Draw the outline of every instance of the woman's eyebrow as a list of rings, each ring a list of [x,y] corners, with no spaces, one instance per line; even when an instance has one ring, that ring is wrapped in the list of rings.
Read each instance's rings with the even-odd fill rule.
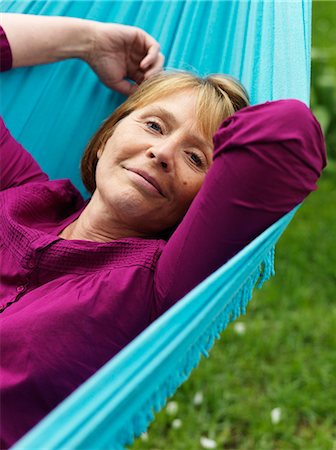
[[[164,108],[160,106],[152,106],[152,107],[148,109],[147,114],[152,113],[160,115],[158,116],[163,116],[170,124],[176,127],[177,125],[178,127],[178,123],[175,117],[171,112]]]
[[[174,127],[178,127],[179,123],[175,117],[171,112],[164,108],[160,106],[152,106],[146,113],[146,114],[151,113],[153,113],[164,118],[168,121],[170,125]],[[190,134],[190,140],[192,140],[196,144],[201,147],[203,147],[206,149],[211,147],[209,143],[204,139],[194,134]]]

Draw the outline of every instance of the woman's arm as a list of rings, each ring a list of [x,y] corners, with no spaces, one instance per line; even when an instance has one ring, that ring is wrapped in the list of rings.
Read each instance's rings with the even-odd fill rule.
[[[239,111],[225,121],[214,136],[214,160],[201,189],[194,200],[188,212],[168,242],[159,260],[155,278],[156,316],[161,314],[272,224],[304,200],[309,193],[314,190],[322,169],[326,164],[325,146],[320,126],[310,111],[303,103],[296,100],[279,100],[245,108]]]
[[[115,24],[111,24],[77,18],[15,14],[3,14],[1,16],[1,25],[5,31],[9,42],[12,54],[12,67],[30,66],[49,63],[71,58],[79,58],[87,62],[107,86],[122,93],[128,95],[137,88],[124,78],[128,78],[139,84],[156,72],[162,69],[164,59],[161,53],[159,44],[146,32],[136,27]]]
[[[25,66],[29,66],[54,62],[70,58],[78,58],[85,59],[86,54],[90,51],[92,40],[91,22],[82,19],[62,17],[54,17],[6,13],[1,15],[1,25],[5,31],[11,47],[13,62],[13,68]]]

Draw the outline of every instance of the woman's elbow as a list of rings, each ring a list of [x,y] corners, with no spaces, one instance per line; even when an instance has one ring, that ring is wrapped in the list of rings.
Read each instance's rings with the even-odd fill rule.
[[[327,160],[325,143],[322,131],[319,123],[311,111],[305,103],[295,99],[279,100],[279,107],[277,110],[276,116],[283,133],[283,139],[289,143],[296,143],[299,145],[291,145],[292,150],[296,152],[296,157],[303,160],[319,177],[322,170],[327,164]]]

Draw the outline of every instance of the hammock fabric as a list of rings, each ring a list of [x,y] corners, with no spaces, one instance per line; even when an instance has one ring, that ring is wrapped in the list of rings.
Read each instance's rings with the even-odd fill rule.
[[[144,431],[153,417],[153,411],[159,411],[167,399],[188,376],[199,361],[201,353],[205,355],[228,323],[244,312],[254,286],[260,286],[273,272],[274,245],[294,214],[293,210],[266,231],[150,326],[13,447],[17,449],[38,448],[58,449],[67,448],[104,448],[121,449]],[[251,95],[252,103],[283,98],[297,98],[307,103],[309,98],[311,3],[304,0],[239,2],[235,1],[200,1],[152,2],[142,1],[114,2],[97,0],[84,2],[70,1],[48,1],[2,2],[2,11],[36,14],[73,16],[140,26],[158,39],[166,56],[166,66],[197,71],[200,75],[216,72],[229,73],[241,80]],[[70,178],[86,194],[79,178],[78,161],[85,144],[103,119],[122,101],[122,97],[102,86],[88,67],[77,61],[66,61],[46,66],[18,69],[14,73],[1,75],[6,88],[1,105],[1,112],[13,134],[33,155],[51,178]],[[81,129],[81,136],[74,135],[75,129]]]

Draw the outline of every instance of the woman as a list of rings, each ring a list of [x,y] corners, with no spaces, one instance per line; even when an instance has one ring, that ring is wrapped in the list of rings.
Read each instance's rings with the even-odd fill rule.
[[[130,98],[108,118],[89,143],[82,160],[82,178],[92,196],[86,203],[69,180],[50,181],[27,152],[13,139],[4,127],[3,138],[1,211],[2,291],[2,407],[6,412],[2,419],[2,446],[12,444],[155,319],[271,224],[302,201],[316,186],[316,182],[326,162],[323,137],[318,123],[304,103],[294,100],[282,100],[249,107],[245,90],[229,77],[215,76],[204,80],[185,73],[156,75],[142,84]]]

